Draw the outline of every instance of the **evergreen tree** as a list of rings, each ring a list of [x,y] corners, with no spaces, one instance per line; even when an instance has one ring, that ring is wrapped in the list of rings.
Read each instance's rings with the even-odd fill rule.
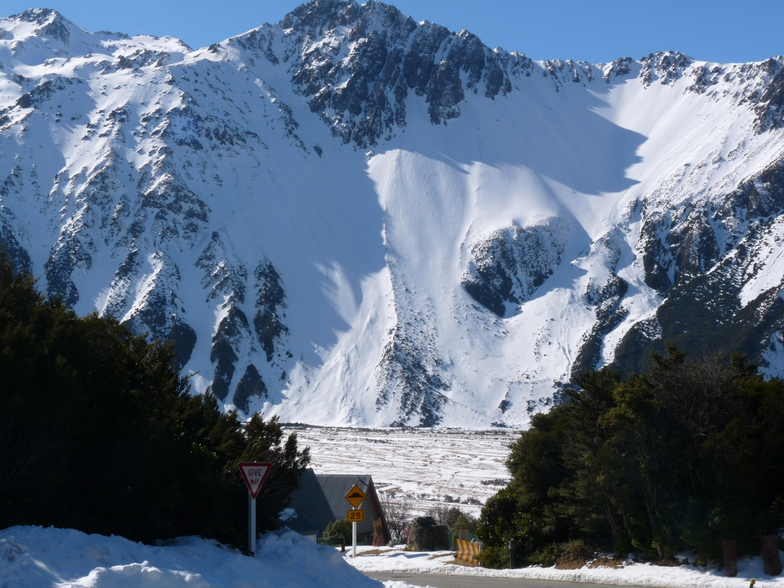
[[[778,529],[784,521],[784,382],[776,378],[765,380],[743,358],[734,356],[726,363],[715,357],[689,362],[675,346],[668,343],[666,356],[655,355],[648,373],[621,379],[618,373],[606,368],[577,377],[575,390],[569,392],[567,402],[532,419],[532,426],[514,443],[507,463],[513,482],[487,502],[479,519],[478,534],[488,545],[499,547],[512,538],[529,557],[551,548],[552,544],[577,539],[624,554],[634,551],[652,559],[671,558],[678,549],[691,549],[703,559],[718,558],[722,539],[737,539],[742,550],[752,551],[758,534]]]
[[[113,318],[101,318],[94,314],[81,318],[57,300],[47,299],[36,291],[32,276],[16,273],[4,253],[0,252],[0,527],[21,524],[54,525],[148,541],[180,535],[198,534],[237,544],[244,542],[247,512],[246,491],[236,464],[242,461],[268,461],[274,465],[258,500],[259,532],[272,528],[309,461],[308,450],[299,451],[295,434],[285,438],[276,419],[264,422],[258,415],[243,424],[234,413],[221,414],[214,396],[190,394],[188,382],[175,370],[173,345],[135,336]]]

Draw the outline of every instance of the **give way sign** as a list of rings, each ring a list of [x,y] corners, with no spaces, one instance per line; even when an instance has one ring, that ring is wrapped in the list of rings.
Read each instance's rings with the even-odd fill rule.
[[[240,470],[251,497],[255,499],[258,495],[262,486],[268,475],[271,468],[271,463],[249,463],[247,462],[238,464]]]

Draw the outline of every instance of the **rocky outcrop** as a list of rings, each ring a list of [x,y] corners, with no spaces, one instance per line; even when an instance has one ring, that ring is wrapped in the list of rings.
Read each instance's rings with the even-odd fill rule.
[[[508,228],[498,230],[468,245],[472,261],[462,278],[462,286],[474,300],[500,317],[504,317],[515,312],[520,305],[527,301],[554,271],[561,262],[569,230],[568,224],[561,219],[553,218],[525,228],[515,224]]]
[[[757,132],[765,132],[774,129],[781,129],[784,125],[784,65],[779,61],[773,59],[769,59],[762,65],[767,66],[768,72],[773,75],[767,86],[761,94],[755,107],[755,111],[757,115],[756,128]]]
[[[413,551],[440,551],[449,549],[449,528],[445,525],[438,525],[432,517],[418,517],[412,523],[409,528],[408,535],[408,547]]]
[[[605,336],[614,330],[628,316],[628,310],[622,305],[629,288],[628,282],[617,275],[621,252],[619,243],[622,243],[622,235],[614,232],[592,244],[588,256],[600,257],[603,266],[607,268],[605,281],[591,281],[585,293],[585,302],[593,308],[596,320],[589,332],[584,334],[578,353],[571,366],[571,377],[599,367],[601,362],[601,354]]]
[[[413,426],[432,427],[440,423],[444,406],[450,403],[448,396],[450,386],[447,368],[438,351],[438,334],[431,321],[433,310],[431,304],[423,311],[414,304],[412,291],[405,285],[403,280],[394,280],[394,307],[396,315],[396,323],[389,333],[374,372],[378,387],[375,404],[378,411],[392,406],[397,417],[390,425],[395,426]],[[388,261],[394,272],[397,261],[389,256]]]
[[[784,162],[780,160],[741,182],[736,189],[702,209],[694,208],[683,214],[680,223],[669,221],[670,215],[659,215],[647,221],[643,233],[646,253],[644,257],[647,284],[658,289],[664,298],[655,316],[634,326],[624,337],[615,353],[615,363],[625,372],[644,370],[650,351],[663,352],[666,340],[675,341],[683,351],[698,356],[733,352],[746,354],[767,368],[766,349],[776,342],[784,326],[784,303],[780,296],[784,283],[784,276],[765,275],[770,287],[751,297],[743,292],[744,285],[772,271],[758,260],[765,259],[772,242],[777,242],[781,215],[784,211]]]
[[[280,276],[269,260],[264,259],[257,267],[254,274],[256,296],[255,303],[256,312],[253,319],[256,338],[264,351],[268,362],[272,362],[276,351],[276,346],[289,331],[282,321],[282,312],[286,308],[285,299],[285,294]]]
[[[418,24],[392,6],[375,1],[360,5],[355,1],[315,0],[290,13],[282,23],[291,47],[283,61],[296,58],[291,68],[294,87],[308,99],[310,106],[344,143],[352,143],[362,148],[375,145],[407,124],[407,98],[411,94],[424,98],[432,124],[443,124],[460,115],[460,104],[468,93],[481,93],[490,100],[513,90],[509,72],[531,67],[531,62],[523,56],[490,50],[476,36],[464,31],[455,34],[433,23]]]
[[[288,330],[282,320],[282,313],[285,308],[285,294],[280,276],[269,260],[265,259],[258,264],[251,277],[243,264],[233,252],[229,237],[215,232],[195,266],[203,271],[202,285],[209,290],[208,299],[221,303],[222,317],[212,338],[210,358],[215,370],[211,391],[221,400],[246,411],[251,398],[262,399],[267,396],[268,389],[263,377],[252,358],[262,356],[280,374],[285,371],[281,359],[292,356],[283,343]],[[243,308],[249,308],[255,311],[251,322]],[[254,295],[248,300],[249,289]]]
[[[185,304],[178,291],[182,280],[179,268],[169,255],[161,252],[151,255],[146,262],[149,266],[143,273],[144,278],[142,292],[132,292],[134,300],[130,309],[121,320],[134,332],[147,335],[151,338],[163,341],[171,341],[175,342],[176,362],[183,367],[189,360],[197,339],[195,330],[188,324]]]
[[[640,78],[646,87],[657,81],[662,84],[667,85],[671,84],[683,76],[685,70],[692,64],[694,60],[688,56],[678,52],[672,51],[653,53],[642,59],[641,64]]]

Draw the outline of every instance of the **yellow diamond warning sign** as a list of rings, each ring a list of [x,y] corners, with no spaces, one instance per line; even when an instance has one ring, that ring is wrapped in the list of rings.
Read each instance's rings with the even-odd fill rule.
[[[365,498],[366,495],[357,485],[354,485],[345,496],[345,498],[356,510]]]

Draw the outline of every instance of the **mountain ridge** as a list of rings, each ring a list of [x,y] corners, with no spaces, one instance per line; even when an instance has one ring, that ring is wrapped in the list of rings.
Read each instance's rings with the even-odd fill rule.
[[[524,426],[537,410],[546,410],[575,373],[612,362],[624,370],[640,370],[646,353],[672,338],[691,353],[745,351],[772,376],[784,372],[782,280],[777,233],[783,202],[782,148],[784,57],[751,64],[711,64],[672,51],[596,65],[568,60],[533,61],[521,54],[488,48],[467,31],[454,33],[433,23],[417,23],[386,3],[316,0],[294,10],[278,24],[269,24],[195,51],[174,38],[86,32],[54,11],[36,8],[0,21],[0,237],[16,263],[40,277],[44,289],[84,312],[114,315],[137,332],[177,342],[177,360],[200,392],[209,386],[226,407],[315,424],[458,426]]]

